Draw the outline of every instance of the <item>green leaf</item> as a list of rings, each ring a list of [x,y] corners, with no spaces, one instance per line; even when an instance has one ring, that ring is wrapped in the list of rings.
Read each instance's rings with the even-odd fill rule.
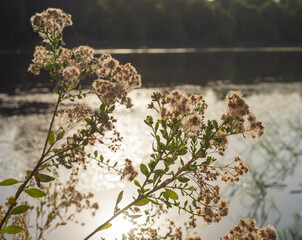
[[[141,217],[143,215],[129,215],[127,216],[133,219],[135,219]]]
[[[139,187],[141,187],[140,183],[136,180],[134,180],[134,184]]]
[[[190,179],[182,176],[181,176],[177,178],[179,181],[184,183],[190,181]]]
[[[100,231],[110,228],[112,225],[113,224],[109,223],[108,224],[104,226],[104,227],[99,230]]]
[[[168,189],[166,189],[166,191],[168,195],[171,199],[176,200],[179,198],[177,194],[177,193],[172,190]]]
[[[40,182],[49,182],[54,180],[56,179],[48,175],[42,174],[40,172],[39,176],[40,174]]]
[[[49,64],[48,64],[44,67],[46,71],[47,70],[51,70],[53,66],[50,62]]]
[[[13,185],[17,183],[19,183],[19,181],[15,179],[5,179],[4,181],[0,182],[0,186],[6,186]]]
[[[89,118],[85,118],[85,121],[90,125],[92,125],[93,121]]]
[[[218,124],[216,120],[214,120],[212,121],[214,126],[217,131],[218,129]]]
[[[21,205],[19,206],[14,208],[11,212],[11,214],[21,214],[27,211],[30,207],[30,206],[25,205]]]
[[[15,225],[10,225],[12,226],[8,226],[1,229],[3,230],[0,230],[4,233],[9,234],[16,234],[24,230],[23,228]]]
[[[104,113],[106,106],[105,104],[101,104],[100,107],[100,113]]]
[[[53,47],[48,43],[46,46],[46,49],[49,51],[53,51]]]
[[[156,181],[159,176],[165,173],[165,171],[161,169],[158,169],[154,171],[154,176],[153,180]]]
[[[145,198],[142,199],[138,202],[135,204],[133,205],[138,206],[143,206],[149,203],[151,201],[149,199]]]
[[[42,191],[38,189],[28,189],[24,191],[30,196],[34,198],[38,198],[46,196],[46,194]]]
[[[148,173],[148,168],[145,166],[147,165],[141,164],[140,167],[141,172],[145,175],[147,176],[149,172]]]
[[[14,197],[10,197],[12,198],[9,198],[8,202],[10,203],[8,204],[15,206],[16,205],[16,201]]]
[[[63,48],[59,49],[58,55],[59,57],[62,53],[63,49],[61,49]]]
[[[176,154],[179,155],[185,155],[187,152],[187,148],[185,148],[187,147],[183,148],[177,151]]]
[[[116,206],[119,204],[122,199],[123,195],[123,191],[121,191],[118,196],[116,203]]]
[[[168,157],[164,159],[165,164],[169,166],[170,165],[174,163],[174,160],[172,158]]]
[[[112,113],[115,109],[115,105],[112,105],[107,111],[107,113]]]
[[[163,192],[162,194],[164,198],[168,201],[169,200],[169,196],[168,196],[167,192]]]
[[[63,138],[65,133],[66,132],[62,131],[58,133],[57,136],[57,140],[59,140]]]
[[[48,141],[50,145],[53,145],[54,143],[55,138],[54,137],[54,133],[55,132],[51,131],[48,138]]]

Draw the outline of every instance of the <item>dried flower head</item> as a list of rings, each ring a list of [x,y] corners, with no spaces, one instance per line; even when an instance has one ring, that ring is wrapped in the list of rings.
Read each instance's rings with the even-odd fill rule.
[[[276,240],[278,236],[277,232],[274,227],[269,226],[269,225],[263,228],[259,229],[256,225],[256,221],[251,219],[245,219],[239,221],[238,224],[229,230],[229,233],[222,237],[223,240],[247,239],[254,240]]]
[[[230,123],[230,127],[236,131],[238,133],[243,133],[250,136],[253,140],[254,139],[263,135],[264,131],[264,127],[262,122],[256,120],[256,118],[254,114],[249,111],[249,107],[246,102],[241,93],[239,92],[231,92],[227,95],[226,100],[226,113],[224,113],[221,117],[222,120],[226,120],[229,117],[233,117],[233,119]]]
[[[201,116],[196,114],[186,116],[183,120],[183,128],[186,133],[191,133],[196,134],[201,130],[202,126],[202,120]]]
[[[121,180],[127,177],[128,182],[129,181],[133,181],[136,177],[138,174],[138,173],[135,169],[132,164],[132,161],[129,159],[125,159],[125,166],[123,170],[122,169],[120,176],[121,174]]]
[[[67,26],[72,26],[71,15],[69,14],[64,13],[61,9],[53,8],[48,8],[48,9],[44,11],[41,13],[37,13],[33,16],[32,16],[30,20],[33,27],[34,31],[38,31],[39,35],[44,39],[44,41],[48,42],[52,39],[60,39],[59,37],[62,33],[63,29]]]
[[[40,70],[45,67],[49,62],[50,64],[50,53],[45,47],[41,46],[36,46],[35,48],[34,57],[32,61],[33,63],[29,65],[28,71],[36,75],[38,75],[40,74]]]
[[[78,68],[74,66],[69,66],[64,69],[62,73],[63,79],[67,85],[76,85],[80,82],[79,81],[80,72]]]
[[[122,84],[118,83],[113,83],[106,80],[105,80],[98,79],[93,82],[93,87],[95,91],[102,99],[108,106],[115,103],[115,102],[119,102],[122,104],[126,105],[127,108],[130,108],[132,106],[131,99],[127,97],[127,93]]]

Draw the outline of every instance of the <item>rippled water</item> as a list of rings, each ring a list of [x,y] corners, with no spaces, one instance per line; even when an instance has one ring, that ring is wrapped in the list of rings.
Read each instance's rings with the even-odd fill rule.
[[[252,112],[256,114],[257,118],[263,121],[267,131],[261,141],[251,143],[248,139],[235,137],[231,139],[230,147],[225,156],[220,160],[225,162],[232,159],[234,155],[239,155],[254,169],[261,173],[266,169],[270,169],[270,173],[265,174],[273,180],[267,188],[265,199],[269,202],[273,199],[279,211],[271,210],[266,223],[274,225],[279,218],[281,219],[277,226],[279,230],[292,224],[292,212],[302,213],[302,194],[290,194],[290,191],[302,189],[302,181],[300,176],[302,159],[302,103],[302,83],[267,83],[255,85],[235,85],[217,84],[203,88],[198,86],[186,85],[178,87],[188,93],[204,93],[209,107],[206,114],[208,118],[219,117],[224,110],[224,103],[223,98],[228,91],[241,89],[245,96]],[[55,95],[48,93],[32,93],[12,96],[4,94],[0,95],[1,105],[0,126],[1,131],[0,140],[0,179],[11,177],[24,177],[24,170],[32,167],[36,160],[48,127],[52,104],[56,101]],[[119,181],[119,177],[106,173],[92,163],[86,172],[82,173],[80,186],[83,191],[93,191],[100,206],[100,210],[94,219],[88,214],[83,214],[79,217],[87,223],[85,227],[71,224],[63,227],[50,234],[46,239],[63,239],[62,236],[67,239],[81,239],[111,215],[118,193],[124,188],[124,198],[120,205],[126,205],[135,191],[131,184]],[[145,108],[154,89],[139,89],[130,93],[134,103],[134,108],[130,112],[121,107],[117,109],[115,115],[118,120],[117,127],[124,139],[121,151],[115,154],[107,152],[110,158],[118,160],[128,158],[133,160],[136,166],[150,156],[152,139],[149,131],[143,121],[146,115],[151,113]],[[256,199],[248,197],[244,189],[252,189],[256,190],[250,177],[246,177],[234,188],[228,188],[223,194],[228,197],[232,191],[237,192],[230,199],[230,214],[219,223],[208,226],[200,223],[196,231],[205,239],[218,239],[242,217],[246,217]],[[110,229],[104,231],[103,235],[109,239],[119,236],[131,226],[119,218]],[[280,162],[273,161],[280,158],[288,161],[287,167],[292,167],[291,171],[285,172],[285,178],[273,179],[275,170],[280,172]],[[168,217],[175,220],[177,224],[182,224],[184,217],[172,210]],[[85,100],[85,104],[92,108],[97,107],[97,99],[92,97]],[[266,144],[279,147],[277,154],[273,155],[264,148]],[[4,200],[6,193],[1,192],[1,204]],[[275,183],[284,184],[283,188],[278,187]],[[158,90],[168,91],[167,87]],[[100,235],[92,239],[99,239]]]

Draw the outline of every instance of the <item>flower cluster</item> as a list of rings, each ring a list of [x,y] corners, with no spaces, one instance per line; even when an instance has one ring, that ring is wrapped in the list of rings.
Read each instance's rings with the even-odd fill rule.
[[[250,134],[251,138],[254,139],[261,136],[264,132],[264,128],[262,122],[258,121],[256,121],[256,118],[254,114],[249,111],[249,108],[245,100],[240,92],[234,92],[232,91],[227,95],[226,100],[226,104],[227,108],[225,113],[221,116],[221,120],[224,120],[231,116],[233,117],[233,119],[230,125],[231,128],[236,130],[239,133],[243,133]]]
[[[74,127],[78,124],[84,121],[84,119],[90,116],[89,110],[84,106],[80,105],[74,105],[73,107],[60,112],[59,123],[59,128],[65,131],[65,132]]]
[[[118,101],[122,104],[125,104],[128,109],[132,106],[131,100],[128,96],[127,98],[127,93],[126,91],[120,83],[113,83],[106,80],[102,80],[98,79],[93,82],[93,87],[96,93],[97,94],[101,97],[102,101],[108,106],[112,105],[113,104]]]
[[[148,108],[154,109],[161,114],[161,118],[167,120],[176,119],[180,119],[182,123],[182,129],[186,136],[194,135],[198,135],[201,133],[203,126],[203,115],[207,105],[203,99],[203,95],[192,95],[188,96],[184,93],[178,90],[175,90],[170,93],[164,97],[158,92],[154,92],[151,97],[152,101],[148,106]],[[159,105],[159,109],[155,108],[154,101]]]
[[[127,93],[130,89],[137,88],[141,86],[141,76],[137,72],[135,68],[129,63],[124,65],[120,65],[118,61],[113,58],[108,54],[104,54],[98,58],[98,66],[96,70],[96,74],[99,78],[93,82],[93,87],[95,91],[106,104],[106,105],[110,105],[116,102],[119,102],[129,108],[132,106],[131,99],[127,97]]]
[[[107,105],[111,105],[118,101],[129,109],[132,105],[131,100],[127,96],[127,92],[131,89],[141,87],[141,77],[130,63],[120,65],[118,61],[108,54],[104,54],[99,57],[94,57],[94,50],[87,46],[80,46],[72,50],[67,49],[58,45],[62,38],[62,32],[64,27],[72,25],[70,14],[65,14],[61,9],[50,8],[40,13],[35,14],[31,19],[32,26],[48,44],[46,47],[40,46],[36,47],[33,60],[28,70],[37,75],[39,74],[41,69],[52,70],[51,74],[59,88],[72,86],[73,89],[79,83],[80,79],[88,75],[97,77],[93,84],[93,88],[95,92],[103,101]]]
[[[44,39],[44,41],[48,42],[58,37],[62,32],[65,27],[73,25],[72,24],[71,15],[69,14],[64,13],[61,9],[51,8],[46,9],[48,10],[41,12],[43,13],[37,13],[33,16],[32,16],[30,20],[34,30],[39,32],[40,37]]]
[[[36,46],[35,48],[34,57],[32,61],[33,63],[29,65],[28,71],[36,75],[38,75],[40,74],[40,70],[50,63],[50,57],[51,55],[49,51],[43,46]]]
[[[207,106],[202,102],[203,98],[203,95],[192,95],[189,97],[185,94],[178,90],[174,90],[164,98],[162,98],[161,103],[162,104],[161,111],[160,113],[162,118],[165,119],[178,118],[184,115],[192,114],[192,110],[196,110],[196,105],[201,104],[202,108],[197,110],[205,110]],[[153,94],[152,99],[154,101],[156,101],[158,94]],[[190,121],[191,125],[199,121],[194,121]]]
[[[269,225],[265,227],[260,229],[256,226],[256,222],[254,220],[250,219],[245,219],[239,221],[238,225],[235,226],[228,231],[230,232],[221,238],[224,240],[276,240],[278,235],[277,232],[274,227],[270,226]]]
[[[62,72],[63,79],[66,83],[68,85],[76,85],[80,82],[79,81],[80,72],[78,68],[74,66],[67,66]]]
[[[128,181],[133,181],[136,177],[138,174],[138,173],[135,169],[132,164],[132,161],[129,159],[125,159],[125,166],[121,171],[120,176],[121,174],[121,180],[125,178],[127,178]]]
[[[223,174],[221,176],[221,180],[225,182],[231,181],[232,182],[238,182],[241,176],[242,176],[248,172],[249,170],[248,166],[245,165],[237,155],[233,160],[233,162],[232,163],[227,165],[220,169],[223,170]],[[238,163],[237,164],[236,166],[231,165],[234,163]]]

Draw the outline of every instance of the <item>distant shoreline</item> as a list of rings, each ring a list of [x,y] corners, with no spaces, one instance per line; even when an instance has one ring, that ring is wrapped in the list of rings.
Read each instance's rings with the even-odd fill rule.
[[[112,54],[162,54],[175,53],[173,54],[182,53],[225,53],[229,52],[233,53],[256,52],[302,52],[302,47],[207,47],[205,48],[113,48],[95,49],[95,54],[101,54],[105,53]],[[33,50],[11,49],[13,50],[0,50],[0,54],[32,54]]]

